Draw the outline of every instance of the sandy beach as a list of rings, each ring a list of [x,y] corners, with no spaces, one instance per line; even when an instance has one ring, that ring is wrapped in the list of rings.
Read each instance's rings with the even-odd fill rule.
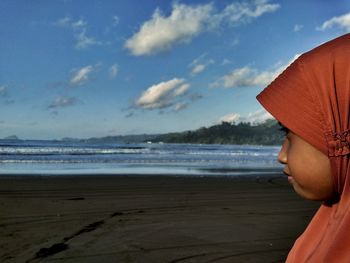
[[[257,175],[242,178],[228,177],[124,176],[100,176],[96,175],[84,176],[0,176],[0,262],[13,262],[163,262],[173,263],[178,262],[283,262],[296,237],[301,233],[318,207],[319,203],[303,200],[296,195],[282,175],[265,176]]]

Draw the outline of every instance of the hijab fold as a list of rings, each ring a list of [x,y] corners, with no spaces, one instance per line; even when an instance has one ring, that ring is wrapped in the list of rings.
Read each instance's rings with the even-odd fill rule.
[[[279,121],[289,129],[329,157],[331,165],[336,198],[323,203],[304,232],[295,243],[286,261],[299,263],[308,262],[350,262],[350,167],[349,163],[350,147],[350,34],[346,34],[322,45],[304,54],[297,59],[268,86],[257,97],[260,103]]]

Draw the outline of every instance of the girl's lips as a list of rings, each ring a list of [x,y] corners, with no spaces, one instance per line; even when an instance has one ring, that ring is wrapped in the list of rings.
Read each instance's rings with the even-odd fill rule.
[[[291,183],[293,181],[293,177],[289,174],[284,171],[283,172],[287,177],[289,182]]]
[[[287,172],[283,170],[283,172],[286,176],[290,177],[291,175],[287,173]]]

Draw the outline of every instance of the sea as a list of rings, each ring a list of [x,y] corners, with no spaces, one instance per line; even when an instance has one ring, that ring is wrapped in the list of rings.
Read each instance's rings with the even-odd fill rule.
[[[188,144],[144,143],[131,144],[123,143],[90,143],[82,141],[16,140],[0,140],[0,174],[7,175],[148,175],[203,176],[233,176],[281,173],[282,167],[276,160],[280,146],[238,145]]]

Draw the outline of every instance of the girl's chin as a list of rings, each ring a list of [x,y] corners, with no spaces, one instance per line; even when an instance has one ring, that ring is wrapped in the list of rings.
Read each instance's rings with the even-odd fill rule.
[[[288,176],[287,179],[288,177],[288,181],[291,185],[294,181],[294,180],[292,176]]]

